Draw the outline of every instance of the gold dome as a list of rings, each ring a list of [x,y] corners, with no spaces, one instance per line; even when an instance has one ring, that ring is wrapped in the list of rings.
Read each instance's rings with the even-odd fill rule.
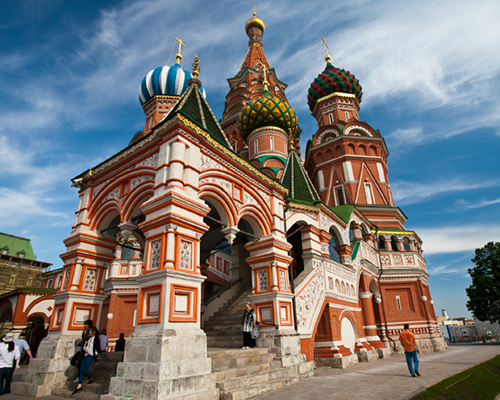
[[[253,27],[257,27],[260,28],[263,33],[265,29],[265,25],[261,19],[256,17],[256,13],[254,13],[252,18],[249,19],[246,23],[245,28],[245,32],[248,32],[249,29]]]

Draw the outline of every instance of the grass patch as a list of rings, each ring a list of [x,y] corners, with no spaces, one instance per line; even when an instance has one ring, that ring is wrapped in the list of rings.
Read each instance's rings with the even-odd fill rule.
[[[500,355],[492,359],[444,380],[412,398],[412,400],[433,400],[437,399],[456,400],[470,399],[471,400],[493,400],[500,392]]]

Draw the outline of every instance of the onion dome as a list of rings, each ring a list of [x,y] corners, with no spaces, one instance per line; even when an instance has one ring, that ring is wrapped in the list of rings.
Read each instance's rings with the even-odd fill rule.
[[[272,96],[266,88],[261,97],[246,105],[239,117],[238,124],[238,128],[241,135],[245,140],[251,132],[258,128],[274,126],[282,129],[288,133],[290,129],[294,130],[297,126],[297,117],[293,108],[285,102]]]
[[[245,32],[248,32],[249,29],[253,27],[256,27],[262,30],[263,33],[265,29],[265,25],[264,23],[261,19],[256,17],[256,12],[254,12],[253,15],[253,17],[249,19],[246,23],[245,28]]]
[[[150,71],[142,81],[139,90],[139,97],[141,105],[147,102],[152,97],[156,95],[180,96],[184,93],[188,86],[188,82],[192,76],[190,72],[182,69],[179,63],[177,63],[171,67],[166,66],[156,68]],[[199,88],[205,98],[206,96],[205,91],[203,87]]]
[[[358,80],[348,71],[334,67],[329,61],[328,59],[326,68],[312,83],[308,92],[308,104],[311,111],[313,111],[318,100],[335,92],[354,94],[359,102],[361,102],[362,94],[362,88],[360,85]]]

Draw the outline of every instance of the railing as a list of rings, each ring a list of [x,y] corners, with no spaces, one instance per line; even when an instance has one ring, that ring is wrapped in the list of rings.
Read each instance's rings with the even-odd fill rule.
[[[205,306],[217,298],[218,298],[224,293],[228,290],[230,289],[236,284],[243,280],[243,277],[240,277],[240,278],[234,281],[230,281],[225,284],[207,296],[207,297],[203,299],[203,303]]]

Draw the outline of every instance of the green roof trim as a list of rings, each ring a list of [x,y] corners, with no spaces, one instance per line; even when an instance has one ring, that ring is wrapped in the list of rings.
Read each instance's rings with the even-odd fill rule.
[[[351,258],[352,260],[356,259],[356,257],[358,253],[360,246],[360,242],[357,242],[355,245],[353,250],[351,254]]]
[[[329,208],[347,224],[349,221],[352,213],[354,209],[354,205],[340,205],[342,206],[331,207]]]
[[[261,164],[262,165],[264,161],[265,161],[271,158],[275,158],[281,160],[285,165],[287,161],[288,160],[284,157],[283,157],[275,155],[270,155],[266,156],[256,157],[256,158]],[[279,168],[278,169],[279,171]]]
[[[316,204],[321,202],[320,198],[315,189],[307,173],[303,167],[295,151],[291,149],[283,176],[281,180],[282,184],[289,189],[289,193],[288,198],[293,200],[310,204]]]
[[[36,256],[33,250],[30,239],[3,233],[0,232],[0,254],[7,250],[6,256],[19,257],[19,253],[23,253],[23,258],[29,260],[36,260]]]

